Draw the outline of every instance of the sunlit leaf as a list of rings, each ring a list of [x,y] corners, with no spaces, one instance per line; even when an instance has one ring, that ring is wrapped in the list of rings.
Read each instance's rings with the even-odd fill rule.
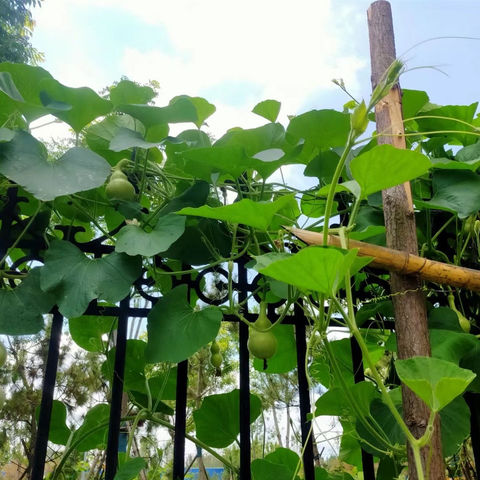
[[[281,103],[276,100],[265,100],[260,102],[253,108],[252,112],[257,114],[271,122],[276,122],[281,107]]]
[[[365,198],[373,193],[395,186],[420,176],[426,173],[432,165],[429,159],[425,156],[414,151],[398,149],[388,145],[379,145],[356,157],[351,161],[350,166],[352,174],[355,179],[360,184],[362,197]]]
[[[404,360],[396,360],[395,365],[399,378],[434,411],[438,412],[455,398],[463,392],[476,376],[472,371],[461,368],[450,362],[436,358],[426,357],[415,357]]]
[[[275,216],[279,216],[281,220],[284,224],[291,224],[294,219],[290,216],[291,212],[298,215],[298,207],[293,195],[288,195],[279,198],[273,202],[255,202],[249,199],[244,199],[229,205],[214,208],[207,206],[192,208],[188,207],[177,212],[182,215],[198,216],[227,221],[233,223],[238,223],[256,228],[260,230],[268,230]]]

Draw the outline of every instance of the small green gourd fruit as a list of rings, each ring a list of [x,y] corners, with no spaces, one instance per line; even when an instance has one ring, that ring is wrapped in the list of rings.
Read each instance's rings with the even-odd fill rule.
[[[453,294],[450,293],[448,296],[448,300],[449,306],[457,315],[458,320],[460,326],[464,332],[469,333],[470,331],[471,326],[469,321],[456,307],[454,298]]]
[[[223,362],[223,357],[220,350],[220,347],[216,341],[215,339],[211,344],[210,349],[210,362],[211,366],[215,368],[215,375],[217,376],[221,376],[221,366]]]
[[[258,318],[249,328],[249,337],[247,345],[250,353],[255,357],[264,360],[264,369],[266,369],[266,360],[272,357],[276,353],[277,347],[277,340],[271,329],[272,324],[266,314],[267,304],[263,302],[260,305],[260,312]]]
[[[106,195],[110,200],[115,201],[121,200],[126,201],[133,201],[135,198],[135,189],[128,179],[124,172],[117,168],[115,168],[112,173],[108,182],[105,188]]]

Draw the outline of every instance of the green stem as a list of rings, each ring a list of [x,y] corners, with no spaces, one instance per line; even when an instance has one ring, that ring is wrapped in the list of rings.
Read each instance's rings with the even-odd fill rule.
[[[324,217],[323,244],[325,247],[328,243],[328,239],[329,221],[331,216],[336,187],[340,178],[348,156],[353,146],[354,142],[354,136],[350,130],[346,145],[340,158],[333,176],[329,192],[327,198]]]
[[[127,460],[129,458],[132,445],[135,436],[135,432],[137,428],[139,422],[147,411],[145,408],[140,410],[139,411],[136,415],[129,433],[129,436],[126,451],[126,456]]]

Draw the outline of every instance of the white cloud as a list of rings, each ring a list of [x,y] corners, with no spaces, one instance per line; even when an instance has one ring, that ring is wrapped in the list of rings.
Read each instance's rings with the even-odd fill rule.
[[[294,3],[289,0],[245,0],[241,3],[224,0],[178,0],[166,3],[155,0],[46,0],[34,15],[37,21],[37,28],[54,30],[60,41],[71,42],[69,57],[62,62],[55,62],[54,76],[69,86],[87,85],[99,89],[112,80],[111,73],[91,60],[83,38],[89,34],[88,26],[79,24],[74,17],[74,8],[115,9],[116,15],[121,12],[164,30],[168,37],[169,45],[147,45],[135,48],[118,38],[118,48],[123,52],[118,70],[134,80],[144,82],[154,78],[162,85],[158,104],[164,104],[177,94],[204,95],[217,106],[217,112],[210,120],[211,129],[216,134],[230,126],[253,126],[263,121],[249,112],[258,101],[273,98],[282,101],[282,120],[286,120],[286,115],[299,113],[306,101],[320,91],[332,91],[331,79],[341,77],[353,91],[358,89],[357,73],[365,64],[365,60],[354,56],[350,48],[355,27],[348,24],[347,19],[352,17],[352,12],[344,8],[340,10],[333,0],[300,0]],[[231,99],[225,98],[227,89],[231,92]]]

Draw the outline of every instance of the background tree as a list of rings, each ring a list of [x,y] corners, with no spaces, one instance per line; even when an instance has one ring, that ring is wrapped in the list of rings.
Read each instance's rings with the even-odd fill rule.
[[[35,6],[40,5],[42,0],[0,0],[0,62],[11,62],[37,64],[43,60],[43,54],[37,50],[31,45],[30,41],[34,25],[34,21],[30,9]]]

